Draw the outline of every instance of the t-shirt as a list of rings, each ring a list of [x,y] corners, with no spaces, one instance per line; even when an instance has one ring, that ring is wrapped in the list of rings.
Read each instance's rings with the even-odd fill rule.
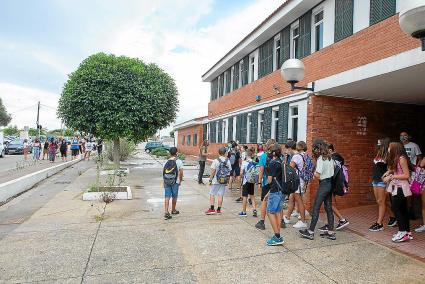
[[[267,153],[263,152],[264,153],[260,156],[259,161],[259,165],[260,167],[264,167],[264,171],[262,183],[262,186],[266,186],[268,182],[267,181],[267,175],[265,171],[266,166],[267,162]]]
[[[86,151],[92,151],[93,149],[93,144],[95,143],[91,142],[87,142],[86,147]]]
[[[405,143],[404,147],[406,151],[409,158],[410,158],[410,162],[414,165],[416,165],[417,161],[417,156],[422,154],[420,149],[418,145],[416,143],[410,142],[406,144]]]
[[[53,151],[56,150],[57,146],[57,143],[55,142],[51,142],[49,145],[49,150]]]
[[[23,145],[24,148],[28,148],[28,144],[29,146],[28,142],[24,142]]]
[[[212,161],[211,169],[213,169],[217,172],[219,170],[220,164],[219,159],[221,162],[225,162],[226,158],[227,160],[227,166],[229,170],[229,172],[232,168],[230,161],[228,158],[220,156],[218,159],[214,159],[213,163]],[[216,177],[216,174],[215,174],[212,180],[212,184],[219,184]]]
[[[232,165],[231,164],[232,168],[236,168],[239,167],[239,161],[241,157],[240,152],[236,150],[231,149],[229,152],[228,157],[230,160],[231,155],[235,155],[235,161]]]
[[[243,181],[242,183],[243,185],[247,182],[246,173],[247,172],[249,163],[253,161],[252,160],[251,158],[248,158],[242,162],[243,177]]]
[[[183,168],[183,163],[180,159],[176,159],[175,157],[173,158],[168,159],[171,160],[175,160],[176,162],[177,170],[178,175],[181,168],[182,170]],[[177,176],[177,180],[176,183],[179,184],[180,184],[180,181],[178,177]],[[88,142],[87,145],[89,144]]]
[[[47,150],[49,145],[50,144],[46,141],[44,144],[43,148]]]
[[[387,165],[383,159],[377,159],[375,158],[373,162],[374,162],[373,169],[373,174],[372,178],[373,182],[383,182],[382,177],[385,173],[387,170]]]
[[[298,154],[293,155],[291,159],[291,162],[293,162],[296,164],[296,168],[295,169],[298,175],[300,175],[301,172],[304,167],[304,162],[302,154],[296,153]],[[304,186],[304,181],[302,178],[298,178],[300,179],[300,187],[303,188]]]
[[[317,159],[316,172],[320,174],[320,180],[321,180],[333,177],[334,173],[334,162],[331,160],[325,159],[327,160],[323,160],[322,156],[321,156]]]
[[[282,175],[282,166],[280,160],[270,160],[267,171],[266,170],[267,177],[272,176],[273,178],[270,188],[271,193],[272,192],[276,192],[281,190],[281,187],[278,186],[281,185]]]
[[[78,146],[79,142],[78,139],[73,139],[71,143],[71,145],[70,149],[73,150],[79,150],[79,144]]]
[[[207,146],[201,146],[200,149],[199,157],[199,161],[206,161],[207,157],[206,155],[207,151]]]

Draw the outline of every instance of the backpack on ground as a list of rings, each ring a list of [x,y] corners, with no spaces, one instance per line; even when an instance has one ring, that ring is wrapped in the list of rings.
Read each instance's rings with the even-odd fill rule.
[[[163,171],[163,176],[164,184],[168,186],[171,186],[177,184],[178,172],[176,160],[168,160],[165,165]]]
[[[417,165],[412,173],[411,178],[410,187],[412,194],[417,195],[421,195],[425,187],[425,169],[418,166]]]
[[[216,172],[216,178],[218,183],[220,184],[224,184],[224,185],[228,184],[230,177],[230,170],[227,165],[227,164],[229,160],[227,159],[224,160],[226,161],[221,161],[221,159],[217,159],[219,163],[219,166]]]
[[[338,161],[334,160],[333,159],[334,165],[334,174],[332,178],[332,188],[333,194],[339,196],[343,196],[347,194],[349,190],[348,181],[348,169],[345,165],[341,165]]]
[[[253,161],[250,161],[248,164],[247,169],[245,175],[246,179],[248,183],[252,183],[254,184],[258,183],[259,179],[259,167],[257,163]]]
[[[313,161],[309,155],[307,154],[303,154],[305,155],[301,155],[303,159],[303,167],[299,175],[302,180],[306,183],[308,183],[313,178],[315,167]]]

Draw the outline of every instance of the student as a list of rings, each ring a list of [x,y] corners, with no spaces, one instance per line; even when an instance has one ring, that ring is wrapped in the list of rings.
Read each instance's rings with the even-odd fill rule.
[[[169,151],[171,156],[168,160],[164,166],[163,173],[163,178],[165,195],[164,206],[164,219],[168,220],[172,218],[171,214],[176,215],[180,213],[176,208],[177,201],[179,188],[183,179],[183,162],[177,158],[177,147],[171,147]],[[172,209],[170,215],[169,209],[169,205],[170,197],[172,200]]]
[[[229,188],[231,191],[233,188],[233,182],[236,182],[237,186],[237,189],[240,190],[240,184],[241,186],[240,177],[240,166],[241,154],[239,150],[238,149],[238,145],[235,141],[231,141],[229,145],[229,150],[228,157],[232,167],[230,175]]]
[[[198,158],[199,164],[198,183],[198,184],[202,185],[206,185],[203,183],[203,179],[202,179],[204,174],[206,161],[207,160],[208,152],[209,141],[207,140],[205,140],[200,147],[199,152],[199,160]]]
[[[387,190],[391,195],[391,199],[392,209],[396,217],[399,230],[392,238],[392,242],[404,242],[410,240],[411,237],[410,232],[410,223],[407,204],[407,197],[412,195],[408,181],[410,177],[411,165],[409,158],[402,143],[398,142],[393,142],[389,144],[389,149],[387,159],[388,171],[384,174],[383,179],[388,185]]]
[[[48,145],[49,155],[49,161],[52,163],[54,163],[56,155],[56,151],[58,147],[57,148],[57,144],[54,138],[52,137],[50,140],[49,147]]]
[[[256,168],[256,164],[253,160],[253,156],[254,158],[255,154],[252,150],[248,149],[246,152],[246,160],[242,162],[242,169],[241,176],[243,177],[242,188],[242,196],[243,200],[242,207],[242,212],[238,213],[240,217],[245,217],[247,216],[246,209],[248,196],[252,202],[253,208],[253,217],[257,217],[256,203],[255,198],[255,183],[248,181],[247,177],[248,171],[252,171]]]
[[[248,147],[247,145],[243,145],[242,147],[241,145],[240,152],[241,150],[241,154],[242,164],[244,160],[245,162],[247,158],[247,153]]]
[[[67,141],[63,138],[62,137],[61,142],[59,148],[61,156],[61,158],[63,162],[67,161],[67,152],[68,148]]]
[[[422,221],[423,221],[422,225],[415,229],[415,232],[421,233],[425,232],[425,188],[423,188],[422,191],[421,195],[422,203]],[[425,168],[425,159],[422,159],[420,166],[421,168]]]
[[[263,155],[264,151],[264,146],[262,144],[258,144],[257,147],[256,162],[258,163],[261,156]]]
[[[267,162],[268,158],[268,154],[269,148],[277,142],[273,139],[269,139],[266,144],[265,147],[266,152],[263,152],[261,156],[259,158],[259,162],[258,164],[260,168],[259,175],[259,186],[258,188],[261,193],[261,212],[260,219],[256,225],[255,226],[256,228],[261,230],[265,230],[265,221],[266,213],[268,198],[269,187],[266,185],[268,184],[267,180],[267,176],[265,173],[265,169]]]
[[[407,132],[401,132],[400,135],[400,140],[404,147],[411,163],[413,165],[418,165],[420,162],[422,155],[421,151],[418,145],[417,144],[410,141],[411,137],[409,136]]]
[[[46,138],[46,139],[44,143],[43,150],[43,156],[42,160],[46,159],[45,158],[46,155],[48,159],[48,149],[49,143],[47,137]]]
[[[300,218],[297,223],[292,226],[297,229],[307,228],[307,224],[305,221],[305,208],[304,203],[302,197],[305,191],[305,184],[304,180],[300,176],[300,185],[297,191],[289,195],[288,210],[286,216],[283,216],[283,220],[285,224],[290,224],[290,217],[293,211],[296,203],[298,209]],[[304,151],[307,147],[305,142],[301,141],[297,143],[291,141],[286,144],[289,150],[288,155],[289,153],[292,157],[290,161],[290,166],[295,169],[299,176],[304,166]]]
[[[388,138],[383,138],[378,140],[377,145],[377,152],[375,157],[373,161],[373,171],[372,182],[373,190],[376,201],[378,205],[378,216],[377,220],[369,229],[369,231],[375,232],[384,230],[383,221],[386,209],[390,214],[390,220],[389,225],[393,226],[393,223],[395,226],[396,221],[389,206],[387,202],[387,195],[386,188],[387,186],[381,177],[388,171],[386,161],[388,154],[388,150],[390,139]]]
[[[313,207],[312,218],[309,229],[299,230],[301,237],[313,240],[314,238],[314,231],[319,218],[320,208],[323,202],[327,216],[328,222],[328,226],[327,230],[320,234],[321,236],[332,240],[336,240],[335,234],[333,230],[334,228],[334,217],[332,209],[332,178],[334,174],[334,162],[333,162],[326,142],[320,140],[316,140],[313,146],[313,155],[317,162],[314,177],[319,179],[319,187],[318,187]]]
[[[92,153],[94,144],[91,139],[87,141],[86,144],[84,157],[84,161],[85,160],[87,156],[87,161],[91,160],[90,159],[91,151]]]
[[[33,144],[33,160],[35,160],[36,161],[40,159],[41,144],[39,138],[35,138],[35,140]]]
[[[227,156],[227,148],[223,147],[219,149],[219,157],[214,160],[211,166],[211,172],[209,181],[210,187],[210,208],[204,213],[207,215],[221,214],[222,212],[221,210],[223,201],[223,197],[225,192],[226,186],[228,182],[232,168],[231,164]],[[217,210],[215,210],[215,201],[216,195],[218,199]]]
[[[71,147],[70,145],[71,152],[71,156],[73,161],[79,154],[80,150],[80,145],[78,137],[74,137],[72,141],[71,142]]]
[[[269,161],[266,167],[267,182],[266,187],[269,188],[268,196],[267,209],[267,214],[274,233],[274,235],[265,243],[269,246],[283,245],[284,241],[283,237],[280,235],[281,223],[282,216],[281,215],[282,207],[283,209],[284,196],[282,192],[282,166],[280,158],[281,156],[281,150],[279,144],[273,144],[269,149],[269,156],[268,154]]]
[[[28,141],[29,140],[25,139],[24,138],[23,147],[24,160],[27,160],[28,159],[29,145]]]

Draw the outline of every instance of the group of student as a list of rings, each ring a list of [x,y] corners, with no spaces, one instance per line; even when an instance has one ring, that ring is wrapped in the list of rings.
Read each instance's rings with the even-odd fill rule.
[[[271,246],[284,244],[284,240],[279,231],[291,222],[291,216],[299,219],[292,227],[299,230],[300,237],[313,240],[320,210],[323,203],[327,218],[327,224],[319,228],[320,236],[332,240],[336,239],[335,232],[349,225],[349,221],[343,217],[333,201],[348,192],[348,171],[343,157],[336,152],[333,145],[319,138],[312,143],[312,158],[307,153],[307,144],[303,141],[289,141],[284,145],[279,145],[274,139],[270,139],[263,145],[258,145],[256,149],[240,146],[234,141],[229,142],[228,147],[221,147],[218,151],[219,157],[212,161],[209,179],[210,189],[210,204],[205,215],[222,214],[223,198],[227,187],[232,188],[234,183],[242,195],[235,201],[242,202],[242,210],[238,216],[246,218],[248,203],[252,206],[252,216],[258,217],[255,189],[258,188],[260,195],[260,219],[254,227],[265,231],[265,219],[267,215],[274,234],[266,243]],[[377,154],[373,162],[373,180],[372,185],[379,209],[378,220],[370,227],[371,231],[383,231],[383,219],[387,208],[390,214],[389,226],[399,225],[399,231],[391,238],[395,242],[403,242],[412,239],[409,222],[408,205],[408,197],[412,195],[410,179],[413,169],[418,173],[417,180],[421,180],[419,195],[422,194],[422,206],[425,225],[425,196],[423,188],[425,176],[425,159],[421,161],[419,146],[409,141],[408,133],[401,133],[400,142],[392,142],[387,138],[378,140]],[[171,157],[163,169],[165,192],[165,219],[171,219],[171,215],[177,214],[176,205],[179,187],[183,178],[182,162],[177,159],[177,148],[170,148]],[[305,208],[303,197],[308,185],[314,178],[319,181],[312,210],[310,225],[306,221],[306,215],[310,215]],[[198,183],[203,184],[203,178],[209,143],[206,139],[201,145],[199,155],[200,170],[198,176]],[[424,224],[414,231],[425,232]],[[172,198],[172,209],[170,215],[168,202]],[[334,226],[334,215],[340,220]],[[286,201],[288,210],[282,210]]]
[[[102,139],[98,138],[96,142],[94,138],[80,138],[79,136],[75,136],[71,141],[70,145],[71,155],[71,159],[73,160],[77,158],[81,155],[83,155],[83,159],[89,161],[91,153],[97,150],[99,156],[100,154],[101,156],[103,149],[103,143]]]

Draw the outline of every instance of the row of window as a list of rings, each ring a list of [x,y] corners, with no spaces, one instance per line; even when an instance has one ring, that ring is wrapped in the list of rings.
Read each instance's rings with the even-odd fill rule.
[[[265,43],[249,55],[242,59],[211,82],[211,100],[217,99],[243,86],[269,74],[280,68],[284,61],[290,58],[302,58],[322,49],[324,45],[324,22],[325,16],[323,8],[319,6],[309,11],[294,22],[286,27],[279,33]],[[352,35],[353,33],[354,0],[335,0],[335,19],[334,42],[337,42]],[[375,24],[395,14],[396,12],[396,0],[370,0],[370,25]]]
[[[271,138],[281,143],[285,143],[289,138],[295,141],[298,141],[299,117],[298,106],[290,106],[286,103],[280,105],[237,115],[232,117],[211,122],[204,126],[204,139],[208,139],[212,143],[226,143],[231,140],[243,143],[262,143]]]
[[[182,145],[184,145],[191,146],[191,135],[186,135],[188,136],[183,135],[181,139],[182,139],[181,141]],[[197,141],[198,139],[197,134],[193,134],[193,142],[192,146],[197,146],[198,145],[198,141]]]

